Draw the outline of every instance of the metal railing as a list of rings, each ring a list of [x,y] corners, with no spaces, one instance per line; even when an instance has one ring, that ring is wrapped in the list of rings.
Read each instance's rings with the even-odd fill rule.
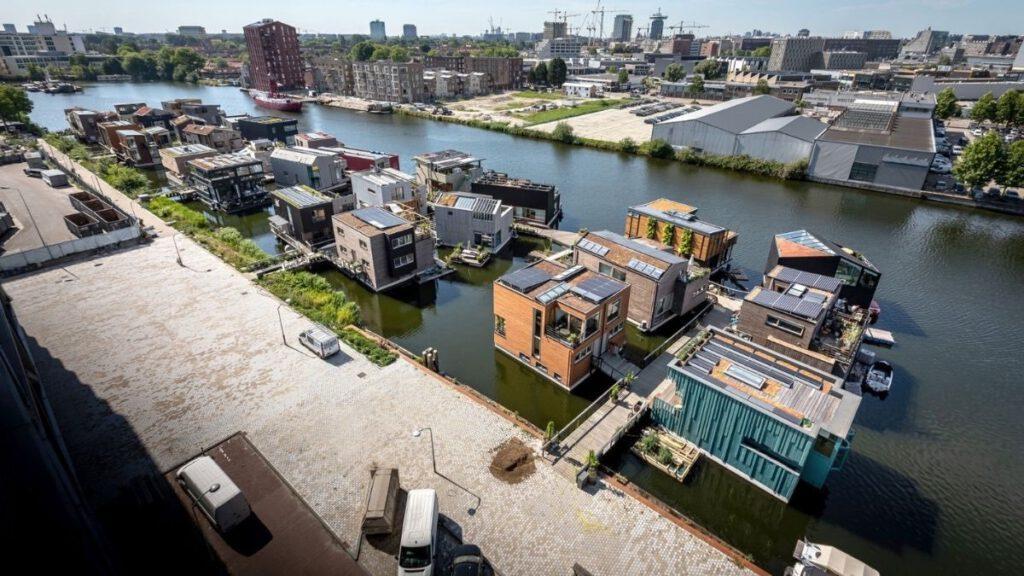
[[[620,379],[615,382],[617,386],[613,386],[603,393],[560,430],[556,433],[542,445],[542,452],[548,453],[564,439],[567,437],[600,408],[606,404],[610,398],[610,395],[613,388],[622,388],[623,383],[623,379]]]
[[[714,306],[712,302],[705,302],[702,308],[686,323],[661,344],[645,356],[641,361],[639,365],[641,369],[647,366],[687,331],[691,329],[707,312],[711,310]]]
[[[556,326],[546,325],[544,329],[545,335],[552,338],[569,347],[570,348],[575,349],[584,339],[578,334],[570,332],[569,335],[563,335]],[[576,337],[575,341],[571,338],[574,334]]]

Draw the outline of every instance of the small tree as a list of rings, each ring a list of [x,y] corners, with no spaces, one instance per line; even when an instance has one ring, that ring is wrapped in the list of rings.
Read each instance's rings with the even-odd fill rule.
[[[617,80],[618,84],[623,85],[628,83],[628,77],[629,79],[628,71],[624,69],[620,69],[617,73]]]
[[[648,218],[646,225],[645,236],[648,239],[654,239],[657,234],[658,226],[657,221],[652,218]]]
[[[552,421],[548,421],[545,431],[545,440],[550,441],[554,436],[556,432],[555,427],[555,423]]]
[[[705,85],[703,77],[699,76],[694,76],[690,84],[687,89],[690,94],[693,95],[702,94],[705,89]]]
[[[680,256],[685,256],[692,253],[692,245],[693,235],[692,231],[686,228],[683,228],[681,233],[677,251]]]
[[[618,382],[617,382],[612,385],[609,393],[609,397],[612,402],[617,402],[621,390],[620,386]]]
[[[987,92],[975,104],[971,111],[971,119],[977,122],[995,121],[997,117],[997,104],[991,92]]]
[[[664,75],[665,79],[670,82],[677,82],[681,80],[685,77],[685,70],[681,64],[673,63],[666,67]]]
[[[643,453],[651,455],[656,454],[660,447],[659,437],[653,433],[646,433],[643,437],[640,443],[640,449]]]
[[[545,62],[541,61],[536,66],[532,71],[534,78],[534,82],[540,84],[546,84],[548,81],[548,68]]]
[[[548,67],[548,80],[551,85],[556,86],[560,86],[565,82],[567,75],[567,67],[565,61],[560,58],[553,58]]]
[[[657,158],[668,159],[674,157],[675,153],[671,145],[667,142],[659,138],[648,143],[648,154],[652,157]]]
[[[1000,135],[994,131],[986,134],[968,145],[954,167],[953,171],[957,178],[972,188],[984,185],[993,180],[1000,182],[1004,180],[1006,155]]]
[[[1022,102],[1021,94],[1015,90],[1009,90],[1002,95],[998,100],[996,107],[996,119],[1001,123],[1008,125],[1014,124],[1017,119]]]
[[[635,153],[637,150],[637,144],[631,137],[625,137],[619,141],[619,147],[622,152],[631,153]]]
[[[29,114],[33,108],[33,103],[29,98],[25,90],[17,86],[5,84],[0,84],[0,118],[4,123],[18,121],[23,121],[27,119]]]
[[[670,223],[665,225],[662,229],[661,234],[661,240],[662,244],[669,245],[673,243],[675,232],[675,226]]]
[[[960,111],[955,94],[951,88],[946,88],[939,93],[936,98],[936,102],[935,115],[941,119],[947,119],[954,116],[958,116]]]
[[[588,475],[591,480],[596,479],[599,461],[594,450],[589,450],[586,461],[586,466],[588,471]]]
[[[657,460],[662,464],[666,466],[672,465],[674,462],[671,451],[667,447],[662,446],[658,447]]]
[[[553,130],[552,135],[554,139],[564,143],[570,144],[574,142],[575,140],[574,132],[572,126],[564,122],[559,122]]]
[[[767,81],[763,78],[758,81],[753,89],[752,93],[755,95],[767,95],[771,93],[771,88]]]

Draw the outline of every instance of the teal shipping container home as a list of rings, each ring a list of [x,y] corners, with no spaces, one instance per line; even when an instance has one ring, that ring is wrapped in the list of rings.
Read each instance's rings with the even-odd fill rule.
[[[696,445],[703,454],[788,503],[800,480],[820,489],[831,473],[841,468],[850,451],[851,426],[860,403],[860,397],[842,388],[842,379],[716,328],[710,328],[686,344],[670,365],[669,376],[675,388],[656,397],[652,407],[652,417],[655,423]]]

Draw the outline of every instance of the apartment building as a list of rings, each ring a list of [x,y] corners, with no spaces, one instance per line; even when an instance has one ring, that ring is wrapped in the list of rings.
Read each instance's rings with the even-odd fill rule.
[[[702,454],[784,502],[789,502],[799,482],[821,489],[832,473],[841,470],[849,454],[853,422],[860,404],[860,397],[843,389],[841,378],[794,360],[776,351],[713,327],[698,336],[680,358],[669,365],[669,378],[674,386],[668,393],[654,398],[651,415],[653,422],[697,446]]]
[[[333,206],[333,199],[308,186],[302,184],[273,190],[271,196],[275,214],[269,218],[270,228],[279,238],[288,243],[298,242],[311,249],[318,249],[335,241],[332,229],[332,217],[335,212]]]
[[[432,56],[428,55],[423,57],[423,65],[426,70],[447,70],[464,74],[481,73],[486,75],[489,89],[500,90],[518,89],[522,87],[523,77],[523,60],[519,57],[490,57],[459,55],[453,56]]]
[[[201,200],[212,209],[227,213],[234,213],[262,207],[268,203],[268,194],[263,187],[264,177],[263,167],[261,162],[242,154],[223,154],[188,161],[189,170],[185,181],[196,190]]]
[[[512,238],[512,208],[488,197],[465,193],[443,193],[433,203],[437,243],[443,246],[484,247],[493,252],[500,252]]]
[[[295,136],[298,132],[297,119],[273,116],[244,117],[237,121],[237,127],[243,139],[250,140],[265,139],[280,142],[290,146],[295,143]]]
[[[397,204],[416,213],[425,214],[426,206],[426,188],[418,183],[415,177],[395,169],[390,168],[374,169],[350,173],[353,191],[357,207],[379,207],[391,204]]]
[[[284,186],[304,185],[328,196],[334,200],[335,211],[349,210],[355,207],[355,200],[350,179],[346,173],[346,161],[341,157],[324,149],[276,148],[269,154],[269,160],[274,176],[276,184]]]
[[[294,27],[272,19],[264,19],[259,22],[247,25],[243,27],[249,58],[250,77],[252,85],[255,89],[263,91],[272,91],[276,89],[291,89],[300,88],[304,86],[303,67],[298,39]]]
[[[355,94],[355,84],[352,61],[347,56],[325,55],[312,58],[311,65],[313,76],[313,87],[316,91],[344,95]]]
[[[537,43],[536,48],[537,57],[543,60],[558,58],[565,60],[572,58],[578,58],[586,42],[583,38],[573,37],[556,37],[558,38],[545,39]]]
[[[653,240],[631,239],[609,231],[595,231],[584,235],[576,244],[573,251],[573,262],[599,274],[630,285],[631,289],[627,318],[642,331],[654,331],[672,319],[690,312],[706,301],[709,278],[707,271],[695,268],[691,271],[686,260],[672,253],[670,247]]]
[[[29,32],[18,32],[13,26],[0,32],[0,75],[12,77],[28,77],[30,66],[34,65],[44,69],[50,66],[66,69],[70,64],[70,55],[75,54],[87,54],[84,39],[81,35],[69,34],[65,31],[56,29],[55,25],[48,20],[35,22],[29,28]]]
[[[737,233],[723,227],[700,219],[696,213],[698,208],[668,199],[662,198],[628,208],[625,224],[625,237],[630,238],[644,238],[660,241],[670,247],[674,253],[686,258],[693,258],[694,262],[709,269],[713,272],[728,266],[731,261],[732,250],[738,239]]]
[[[198,124],[189,124],[180,130],[181,139],[184,143],[207,146],[222,154],[228,154],[240,151],[244,147],[244,143],[239,132],[229,128],[218,126]]]
[[[766,68],[770,71],[809,71],[813,69],[822,67],[822,54],[825,48],[825,39],[820,37],[788,37],[773,39],[771,43],[771,54]]]
[[[358,97],[378,101],[402,103],[420,102],[424,100],[423,85],[423,64],[418,62],[396,62],[388,60],[357,62],[352,63],[353,75],[354,95]]]
[[[625,325],[630,296],[630,285],[602,276],[579,265],[569,267],[554,261],[543,260],[500,277],[494,284],[494,343],[496,348],[570,391],[584,381],[595,369],[599,358],[606,353],[615,354],[625,343]]]
[[[840,296],[850,304],[866,309],[871,305],[881,277],[880,271],[859,251],[836,243],[820,235],[802,229],[776,235],[772,242],[764,273],[768,274],[776,265],[807,272],[836,278],[841,284]]]
[[[416,164],[416,177],[418,182],[427,188],[427,192],[469,192],[474,181],[483,175],[482,160],[464,152],[450,149],[436,152],[417,155],[413,159]]]
[[[561,217],[560,194],[554,185],[535,183],[527,179],[513,178],[506,174],[493,171],[487,171],[471,183],[470,191],[475,194],[485,195],[498,200],[513,208],[513,218],[518,221],[546,227],[554,225]]]
[[[333,215],[333,227],[336,249],[336,263],[345,271],[374,291],[381,291],[413,281],[420,275],[436,266],[434,240],[426,223],[415,223],[381,207],[371,206]]]

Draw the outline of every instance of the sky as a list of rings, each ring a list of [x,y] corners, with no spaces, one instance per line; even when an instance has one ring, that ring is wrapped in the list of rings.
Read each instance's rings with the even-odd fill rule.
[[[16,24],[21,32],[35,19],[35,14],[48,14],[58,27],[66,25],[69,31],[111,31],[117,25],[131,32],[172,32],[180,25],[202,25],[210,32],[239,32],[244,24],[268,17],[291,24],[303,32],[369,34],[369,20],[382,19],[389,35],[399,35],[404,23],[416,24],[420,34],[478,34],[487,28],[489,19],[507,31],[539,32],[554,8],[580,15],[569,19],[571,25],[584,27],[598,18],[591,14],[598,0],[550,2],[519,0],[513,4],[484,0],[387,0],[365,1],[325,0],[165,0],[161,1],[93,0],[39,0],[31,2],[9,0],[0,12],[0,22]],[[910,37],[924,27],[966,34],[1024,34],[1024,2],[1017,0],[751,0],[739,3],[726,0],[692,0],[687,2],[603,0],[605,10],[622,10],[634,16],[634,26],[646,25],[648,17],[660,8],[669,17],[667,26],[683,20],[709,26],[694,31],[701,35],[740,33],[756,29],[792,35],[804,27],[816,35],[838,35],[847,30],[887,29],[897,37]],[[606,12],[604,26],[606,36],[610,34],[614,14]]]

